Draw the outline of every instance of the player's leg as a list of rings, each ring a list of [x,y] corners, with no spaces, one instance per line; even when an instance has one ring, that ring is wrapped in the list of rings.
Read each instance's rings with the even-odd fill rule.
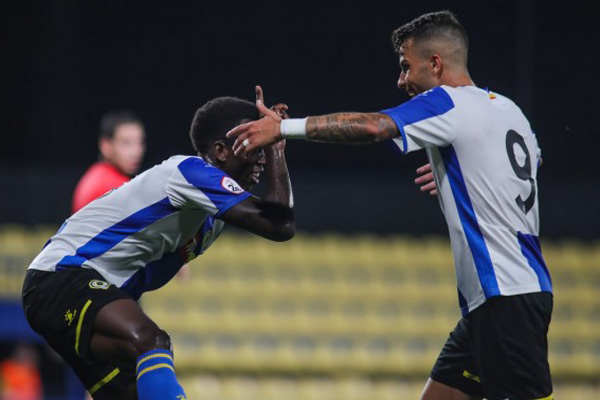
[[[552,399],[552,383],[547,354],[547,335],[552,309],[552,294],[543,292],[520,295],[496,297],[487,300],[483,305],[472,312],[472,317],[474,358],[479,370],[482,384],[486,397],[492,400],[499,399]]]
[[[172,351],[170,339],[166,332],[160,329],[142,310],[136,302],[130,299],[120,299],[107,304],[99,310],[94,321],[94,332],[90,341],[90,356],[95,360],[102,362],[110,362],[118,365],[126,371],[135,373],[139,398],[150,400],[157,399],[185,399],[185,394],[175,376]]]
[[[481,397],[477,397],[471,396],[457,389],[434,380],[429,378],[426,383],[423,391],[421,399],[424,400],[468,400],[481,399]]]
[[[101,275],[92,270],[76,268],[56,272],[28,271],[23,288],[23,302],[28,321],[72,368],[95,399],[106,400],[137,400],[136,387],[142,399],[183,399],[185,396],[175,377],[169,337],[152,322],[129,295],[104,281]]]
[[[479,379],[473,362],[470,335],[470,321],[466,318],[462,318],[451,333],[438,358],[432,370],[430,377],[425,385],[421,398],[421,400],[470,400],[481,399],[483,396],[481,384]]]
[[[32,328],[41,335],[74,371],[88,391],[92,392],[95,399],[128,400],[138,399],[135,390],[131,391],[131,385],[135,389],[135,373],[119,369],[113,362],[93,361],[89,355],[89,344],[93,329],[93,324],[96,314],[107,303],[126,298],[130,300],[130,296],[104,281],[101,275],[92,270],[79,268],[53,272],[31,270],[27,272],[23,288],[23,303],[27,319]]]

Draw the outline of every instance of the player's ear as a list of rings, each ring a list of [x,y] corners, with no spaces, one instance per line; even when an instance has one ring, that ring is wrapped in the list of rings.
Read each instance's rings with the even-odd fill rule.
[[[440,55],[436,53],[431,56],[430,61],[430,67],[433,74],[438,75],[441,73],[442,69],[443,63],[442,59]]]
[[[232,152],[232,150],[223,142],[219,140],[214,142],[212,146],[212,150],[215,160],[217,160],[222,163],[225,163],[227,159]]]
[[[103,159],[110,159],[112,154],[112,143],[111,139],[106,137],[102,137],[101,139],[100,137],[98,144],[99,150]]]

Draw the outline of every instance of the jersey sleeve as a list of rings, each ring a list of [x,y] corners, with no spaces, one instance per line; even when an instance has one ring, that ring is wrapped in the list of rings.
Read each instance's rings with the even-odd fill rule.
[[[190,157],[180,163],[170,178],[167,188],[167,194],[172,205],[181,208],[187,207],[204,209],[212,215],[218,218],[232,207],[251,196],[249,192],[242,189],[240,185],[223,171],[207,163],[200,158]]]
[[[415,97],[409,101],[390,109],[382,110],[381,113],[388,115],[395,121],[400,133],[400,137],[393,140],[400,148],[404,154],[420,149],[432,147],[444,147],[452,143],[456,134],[456,113],[452,112],[455,107],[454,102],[446,90],[440,86]]]

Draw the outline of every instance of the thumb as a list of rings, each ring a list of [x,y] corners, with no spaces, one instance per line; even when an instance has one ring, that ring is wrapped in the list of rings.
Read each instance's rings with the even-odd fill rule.
[[[269,115],[274,114],[276,115],[273,111],[267,108],[260,99],[257,99],[256,101],[256,105],[258,109],[261,116]]]

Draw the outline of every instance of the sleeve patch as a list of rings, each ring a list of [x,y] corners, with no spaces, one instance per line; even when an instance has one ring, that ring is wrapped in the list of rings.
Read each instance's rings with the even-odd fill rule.
[[[226,190],[234,194],[240,194],[244,192],[245,191],[241,187],[236,181],[231,178],[227,176],[223,176],[222,180],[221,181],[221,186]]]

